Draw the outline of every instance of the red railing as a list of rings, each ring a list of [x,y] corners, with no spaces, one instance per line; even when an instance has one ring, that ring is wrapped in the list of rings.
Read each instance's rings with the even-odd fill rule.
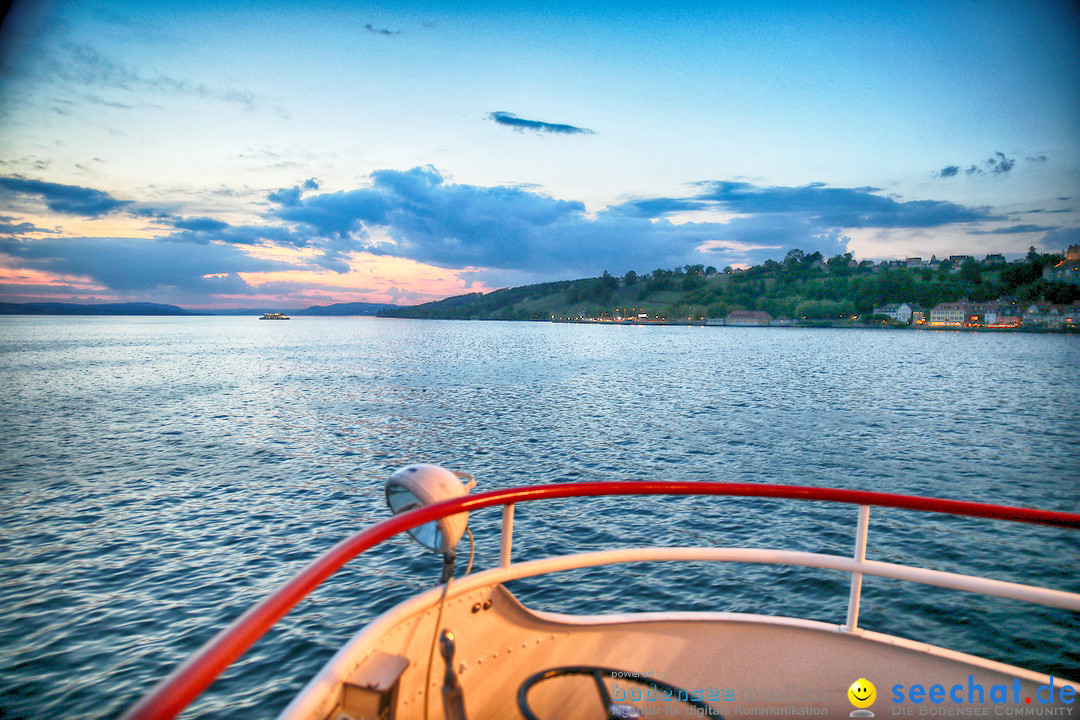
[[[159,683],[122,716],[122,720],[164,720],[174,717],[211,685],[215,678],[306,596],[350,560],[394,535],[442,517],[487,507],[545,499],[613,495],[714,495],[762,497],[839,502],[868,506],[890,507],[1040,524],[1080,529],[1080,514],[863,491],[779,485],[697,482],[626,481],[559,484],[512,488],[468,495],[391,517],[342,541],[216,635],[190,658]]]

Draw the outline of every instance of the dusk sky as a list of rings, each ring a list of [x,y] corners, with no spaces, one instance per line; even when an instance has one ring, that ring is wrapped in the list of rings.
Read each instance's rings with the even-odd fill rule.
[[[354,301],[414,303],[498,287],[700,263],[721,268],[782,259],[790,248],[875,259],[1060,250],[1080,240],[1080,16],[1075,1],[661,3],[315,2],[17,0],[0,35],[0,301],[163,302],[189,307],[303,306]]]

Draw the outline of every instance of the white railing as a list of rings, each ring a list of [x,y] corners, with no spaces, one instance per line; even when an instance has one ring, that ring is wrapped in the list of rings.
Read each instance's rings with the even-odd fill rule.
[[[633,562],[736,562],[789,565],[842,571],[852,574],[844,632],[857,632],[863,576],[870,575],[1018,600],[1080,612],[1080,594],[1030,585],[866,559],[870,505],[860,505],[853,557],[808,552],[742,548],[643,548],[603,551],[551,557],[514,564],[511,560],[513,536],[514,504],[504,505],[500,547],[500,561],[496,580],[488,576],[486,582],[501,582],[513,579],[593,566]],[[471,586],[467,577],[454,581],[460,591],[463,582]]]

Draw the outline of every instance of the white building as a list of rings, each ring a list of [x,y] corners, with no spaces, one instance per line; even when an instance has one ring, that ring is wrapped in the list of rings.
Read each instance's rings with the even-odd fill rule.
[[[941,303],[930,310],[930,325],[937,327],[963,327],[966,321],[967,311],[967,303],[959,302],[953,302],[949,303]]]
[[[889,317],[898,323],[905,324],[910,324],[912,317],[914,308],[908,303],[894,303],[873,309],[873,314],[878,315],[884,315]]]

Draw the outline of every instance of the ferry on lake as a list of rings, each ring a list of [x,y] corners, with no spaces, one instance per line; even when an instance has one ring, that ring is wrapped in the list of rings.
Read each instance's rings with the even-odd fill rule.
[[[866,559],[872,508],[902,508],[917,522],[926,512],[1080,529],[1080,514],[884,493],[787,485],[641,481],[546,484],[469,494],[475,483],[469,475],[426,464],[413,464],[392,473],[384,488],[391,516],[345,539],[214,637],[124,715],[125,720],[173,718],[286,613],[349,560],[404,531],[444,562],[439,583],[390,609],[355,634],[280,714],[279,720],[499,720],[585,720],[645,717],[884,717],[912,715],[1064,715],[1075,705],[1079,683],[969,654],[863,628],[859,623],[863,576],[868,575],[1080,611],[1080,593]],[[600,496],[693,496],[705,508],[731,496],[849,504],[856,540],[851,555],[740,547],[625,547],[514,562],[514,508],[520,503]],[[626,563],[646,564],[656,573],[677,562],[765,564],[839,571],[850,575],[845,622],[839,625],[810,619],[735,612],[655,612],[588,615],[546,612],[525,607],[504,585],[509,581],[571,570]],[[454,572],[459,542],[466,533],[470,511],[501,506],[502,517],[498,564],[472,573],[472,548],[464,574]]]
[[[267,312],[259,319],[266,320],[289,320],[290,318],[279,312]]]

